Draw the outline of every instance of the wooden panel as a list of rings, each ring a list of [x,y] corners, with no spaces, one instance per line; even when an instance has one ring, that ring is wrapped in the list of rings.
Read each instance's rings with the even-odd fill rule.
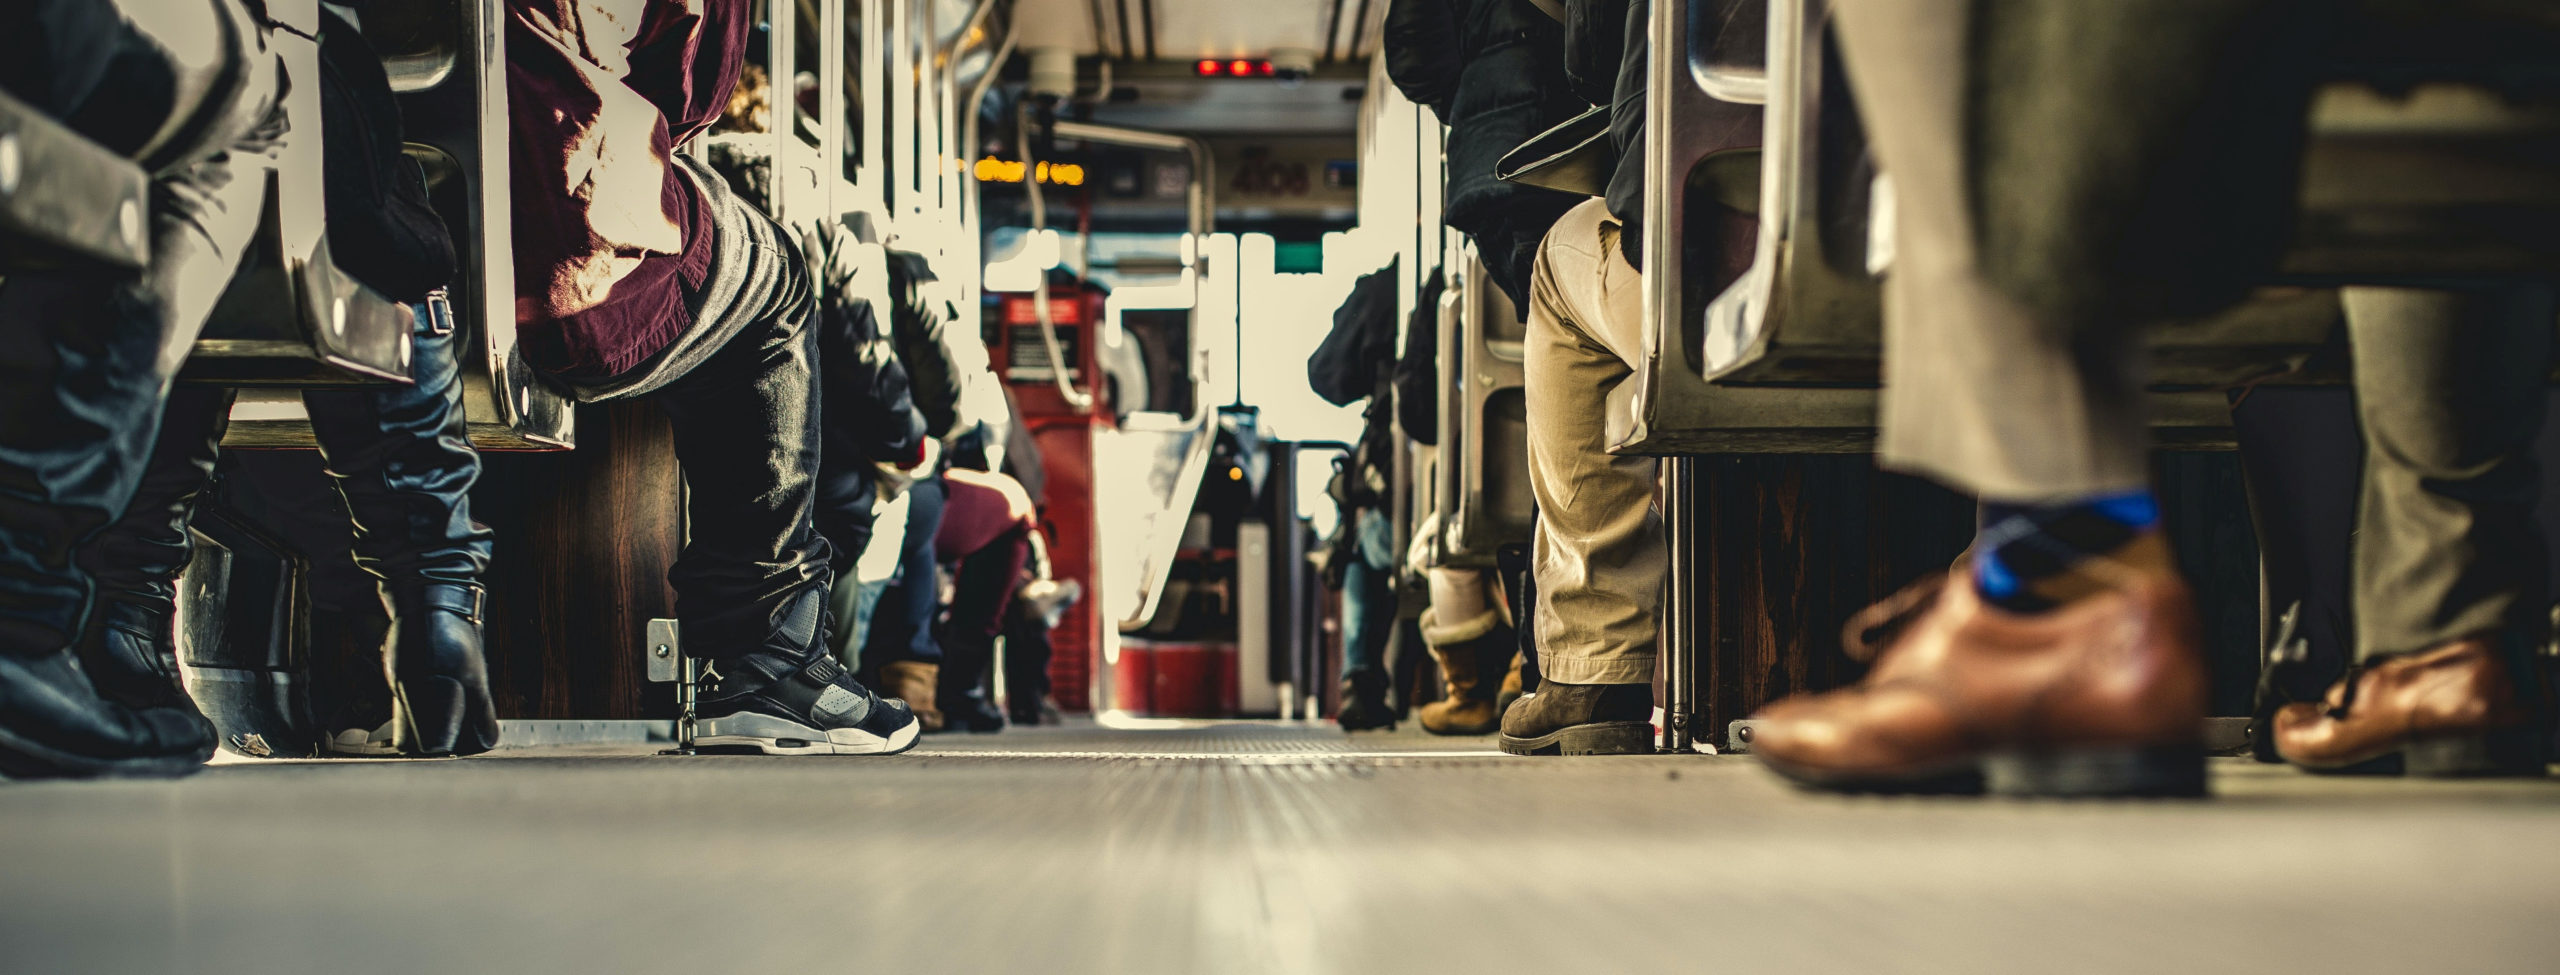
[[[639,654],[648,618],[673,617],[673,591],[666,578],[682,542],[682,491],[670,425],[654,403],[619,402],[578,407],[579,448],[557,453],[486,453],[482,477],[473,497],[473,515],[496,533],[496,551],[489,574],[487,653],[501,717],[559,719],[669,718],[675,715],[671,685],[647,685]]]
[[[1878,471],[1866,455],[1728,455],[1700,458],[1701,569],[1704,656],[1700,667],[1701,739],[1721,743],[1727,724],[1787,694],[1832,688],[1856,679],[1864,669],[1840,653],[1839,627],[1855,611],[1931,570],[1948,566],[1969,542],[1975,520],[1971,500],[1924,480]],[[2215,714],[2246,714],[2257,661],[2257,555],[2235,453],[2163,453],[2157,465],[2165,516],[2182,567],[2199,594],[2213,679]]]

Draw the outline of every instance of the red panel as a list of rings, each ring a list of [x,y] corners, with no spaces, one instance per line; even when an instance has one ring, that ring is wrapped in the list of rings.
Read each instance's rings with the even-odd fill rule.
[[[1102,622],[1095,607],[1101,592],[1095,543],[1092,471],[1092,421],[1082,416],[1033,416],[1025,419],[1040,450],[1046,479],[1041,500],[1043,528],[1049,539],[1055,578],[1077,580],[1087,595],[1070,606],[1052,635],[1054,651],[1050,667],[1053,698],[1063,711],[1090,711],[1089,680],[1102,646]]]
[[[1114,679],[1118,708],[1135,714],[1164,717],[1230,717],[1239,710],[1238,655],[1235,644],[1220,642],[1158,642],[1124,637]]]

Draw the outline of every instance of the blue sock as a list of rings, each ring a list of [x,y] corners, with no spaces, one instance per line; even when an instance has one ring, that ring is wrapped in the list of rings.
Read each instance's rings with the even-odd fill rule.
[[[2075,587],[2064,579],[2089,558],[2115,552],[2156,530],[2161,516],[2153,493],[2146,489],[2063,501],[2026,504],[1985,501],[1980,505],[1980,524],[1971,558],[1975,588],[1986,602],[2017,612],[2039,612],[2068,601]]]

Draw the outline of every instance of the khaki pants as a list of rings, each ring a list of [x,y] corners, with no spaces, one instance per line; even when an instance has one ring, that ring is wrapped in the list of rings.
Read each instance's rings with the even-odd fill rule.
[[[1592,199],[1562,216],[1542,242],[1532,276],[1524,355],[1529,475],[1540,513],[1532,564],[1539,593],[1534,625],[1543,679],[1576,684],[1648,683],[1654,675],[1660,599],[1667,565],[1663,529],[1651,503],[1657,465],[1651,458],[1613,455],[1607,451],[1605,412],[1610,391],[1629,378],[1642,350],[1642,279],[1619,252],[1617,222],[1608,216],[1604,201]]]
[[[1895,190],[1896,257],[1887,279],[1880,459],[1997,500],[2029,500],[2139,488],[2149,483],[2141,362],[2134,326],[2234,299],[2282,239],[2290,169],[2306,83],[2274,67],[2300,56],[2330,5],[2261,0],[2200,4],[2160,0],[1840,0],[1840,33],[1876,153]],[[2543,414],[2553,344],[2554,298],[2547,287],[2464,291],[2348,288],[2345,297],[2366,455],[2353,571],[2359,658],[2406,652],[2495,629],[2530,637],[2543,629],[2547,566],[2532,510],[2540,475],[2530,454]]]

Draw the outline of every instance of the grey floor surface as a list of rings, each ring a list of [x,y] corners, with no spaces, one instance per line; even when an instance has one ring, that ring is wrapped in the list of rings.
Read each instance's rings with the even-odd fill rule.
[[[2214,801],[2074,803],[1827,798],[1785,789],[1743,757],[1513,760],[1478,739],[1344,735],[1309,725],[1232,725],[1149,732],[1079,727],[930,740],[914,754],[888,759],[663,758],[631,745],[526,749],[468,761],[229,764],[182,781],[0,784],[0,973],[163,972],[1205,973],[1210,972],[2560,972],[2560,783],[2316,779],[2235,760],[2218,766]]]

